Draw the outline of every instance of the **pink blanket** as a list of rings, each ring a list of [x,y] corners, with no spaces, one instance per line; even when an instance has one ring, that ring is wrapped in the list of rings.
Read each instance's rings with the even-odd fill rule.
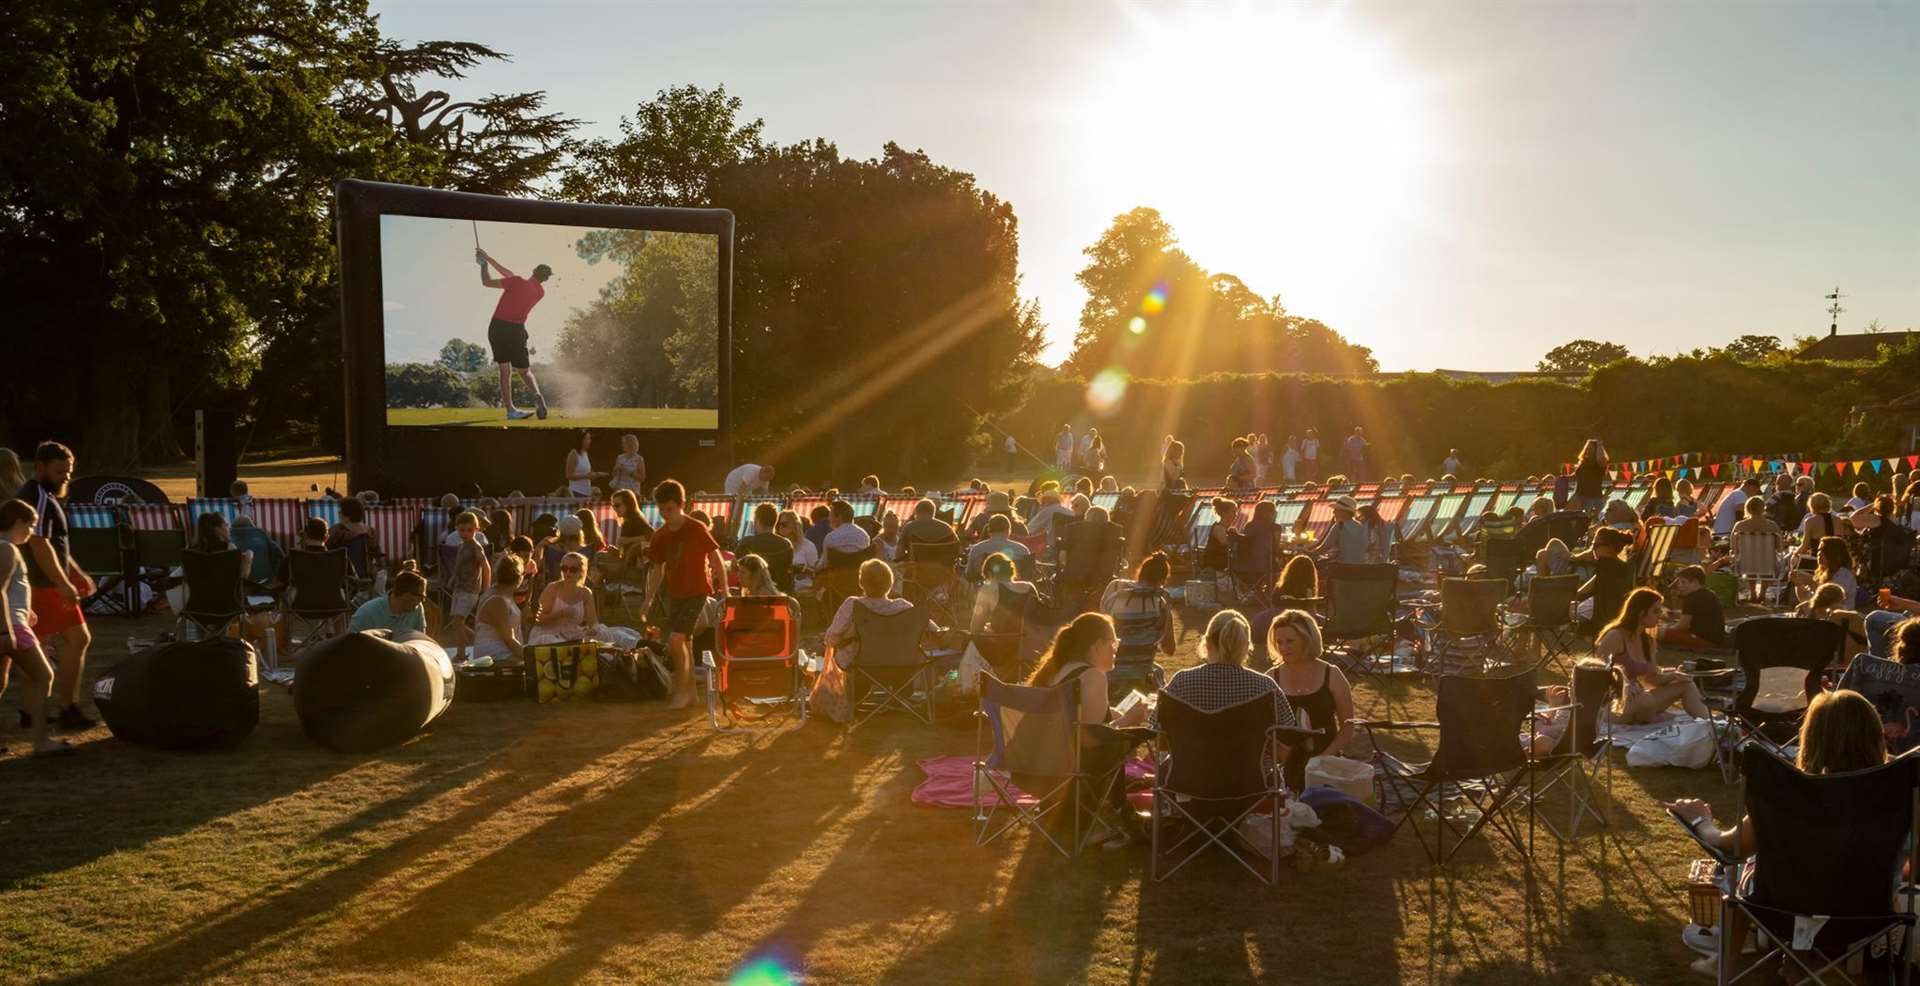
[[[924,806],[950,808],[973,808],[974,790],[972,774],[972,756],[943,756],[923,759],[918,764],[927,777],[911,794],[912,803]],[[1153,776],[1152,763],[1136,757],[1125,764],[1125,778],[1130,787],[1142,782],[1150,782]],[[1137,808],[1144,808],[1151,799],[1150,791],[1132,791],[1129,796]],[[1021,792],[1009,782],[1006,786],[1017,793],[1017,803],[1024,806],[1035,802],[1031,796]],[[991,802],[1000,800],[997,792],[989,785],[982,784],[982,799]]]

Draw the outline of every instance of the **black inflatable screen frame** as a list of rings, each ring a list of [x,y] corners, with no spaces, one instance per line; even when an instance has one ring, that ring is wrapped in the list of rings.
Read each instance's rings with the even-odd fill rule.
[[[389,427],[386,422],[384,321],[380,253],[380,216],[391,215],[588,227],[607,227],[711,234],[718,238],[718,429],[594,429],[595,451],[609,460],[618,449],[621,434],[638,433],[650,477],[680,476],[691,488],[713,487],[731,463],[732,283],[734,216],[725,209],[655,208],[530,200],[348,179],[335,189],[344,367],[347,483],[351,491],[373,489],[384,496],[432,496],[451,491],[471,496],[473,483],[496,495],[517,488],[532,496],[558,486],[565,454],[576,445],[577,430],[456,427]]]

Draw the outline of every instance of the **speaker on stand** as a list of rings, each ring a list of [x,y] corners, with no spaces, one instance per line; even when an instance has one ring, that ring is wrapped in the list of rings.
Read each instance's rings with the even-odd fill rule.
[[[195,413],[195,452],[197,475],[197,492],[200,497],[227,497],[237,474],[239,443],[236,431],[236,415],[231,411],[203,409]]]

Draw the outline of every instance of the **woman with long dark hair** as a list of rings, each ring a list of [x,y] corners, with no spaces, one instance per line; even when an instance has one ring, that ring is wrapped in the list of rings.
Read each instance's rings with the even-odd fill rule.
[[[1145,720],[1150,710],[1145,702],[1136,703],[1124,713],[1108,705],[1107,675],[1115,666],[1119,638],[1111,619],[1103,613],[1083,613],[1057,632],[1048,652],[1027,680],[1028,686],[1052,688],[1075,682],[1079,691],[1078,721],[1081,728],[1081,769],[1097,777],[1105,774],[1131,753],[1136,739],[1118,730],[1134,726]],[[1118,834],[1103,844],[1103,848],[1122,849],[1138,836],[1139,824],[1126,799],[1125,785],[1117,782],[1109,787],[1106,809],[1112,816],[1108,822]]]
[[[1601,442],[1597,438],[1587,440],[1579,453],[1573,473],[1573,507],[1594,517],[1598,516],[1605,503],[1604,493],[1608,464],[1607,454]]]
[[[566,493],[575,497],[590,497],[593,492],[593,480],[606,477],[606,473],[593,471],[589,455],[592,442],[591,432],[582,430],[578,436],[576,446],[568,452],[565,464]]]
[[[1618,669],[1626,685],[1614,711],[1625,722],[1650,722],[1678,701],[1695,718],[1707,718],[1708,712],[1692,679],[1679,673],[1662,671],[1657,662],[1657,633],[1663,611],[1662,595],[1656,590],[1642,586],[1628,594],[1617,616],[1601,630],[1595,645],[1595,657]]]

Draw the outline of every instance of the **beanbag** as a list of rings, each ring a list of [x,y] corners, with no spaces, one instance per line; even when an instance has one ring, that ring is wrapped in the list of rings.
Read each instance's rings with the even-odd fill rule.
[[[455,689],[454,667],[439,643],[422,634],[408,633],[396,637],[387,630],[342,634],[318,644],[301,658],[295,672],[294,695],[296,710],[305,733],[316,742],[342,753],[366,753],[397,745],[419,733],[451,705]]]
[[[147,648],[114,666],[95,681],[93,700],[113,735],[129,742],[179,750],[196,750],[237,745],[253,731],[259,720],[257,658],[251,644],[229,637],[217,637],[206,640],[168,643]]]

